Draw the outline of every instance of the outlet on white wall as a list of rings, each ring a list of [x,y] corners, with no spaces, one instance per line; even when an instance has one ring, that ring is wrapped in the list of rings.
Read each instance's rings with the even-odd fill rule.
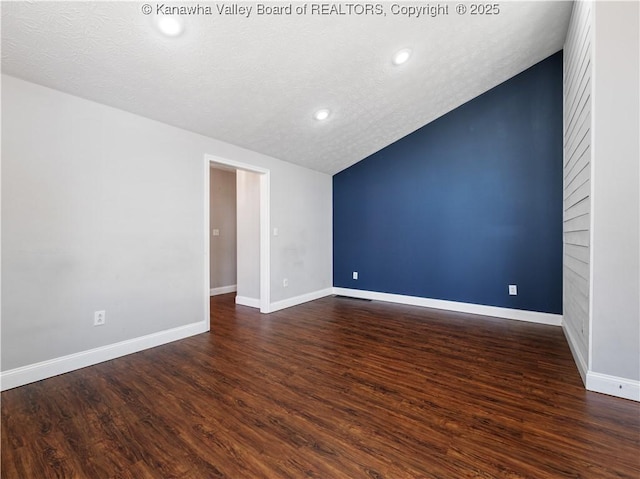
[[[283,280],[283,287],[286,287],[284,288],[288,287],[288,285],[289,283],[287,278],[286,278],[284,279]]]
[[[94,314],[94,326],[100,326],[105,324],[106,320],[106,311],[102,310],[100,311],[95,311]]]
[[[517,295],[517,285],[509,285],[508,287],[509,295],[513,295],[513,296]]]

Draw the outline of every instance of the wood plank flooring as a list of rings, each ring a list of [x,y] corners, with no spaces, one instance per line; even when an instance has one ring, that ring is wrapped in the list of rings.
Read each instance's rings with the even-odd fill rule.
[[[250,308],[233,305],[233,294],[211,298],[212,332],[156,348],[2,393],[1,478],[162,478],[366,478],[370,479],[435,478],[640,478],[640,403],[584,391],[561,328],[388,304],[330,297],[265,316]]]

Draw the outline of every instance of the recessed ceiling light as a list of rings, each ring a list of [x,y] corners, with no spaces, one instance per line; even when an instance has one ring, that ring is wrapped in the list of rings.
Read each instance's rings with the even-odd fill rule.
[[[406,62],[410,58],[411,54],[411,49],[407,48],[406,48],[399,51],[393,56],[393,60],[392,60],[395,65],[400,65]]]
[[[314,118],[319,121],[321,121],[325,120],[329,117],[330,113],[331,112],[327,109],[321,109],[317,111],[316,111],[314,115]]]
[[[160,31],[167,36],[174,37],[180,35],[183,31],[183,23],[179,17],[173,16],[167,16],[163,15],[157,17],[157,26]]]

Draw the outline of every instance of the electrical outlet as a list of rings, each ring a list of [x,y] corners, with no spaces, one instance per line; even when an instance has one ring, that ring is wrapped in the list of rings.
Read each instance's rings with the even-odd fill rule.
[[[215,236],[219,236],[220,234],[220,233],[219,229],[213,229],[212,231],[212,235]]]
[[[509,295],[513,295],[514,296],[518,294],[517,291],[517,285],[509,285],[508,287]]]
[[[287,278],[286,278],[284,279],[283,280],[283,287],[286,287],[284,288],[288,287],[288,285],[289,283]]]
[[[357,280],[358,278],[358,272],[356,271],[355,270],[352,274],[352,276],[353,280]]]
[[[106,320],[106,313],[103,309],[102,311],[95,311],[94,314],[94,326],[100,326],[105,324]]]

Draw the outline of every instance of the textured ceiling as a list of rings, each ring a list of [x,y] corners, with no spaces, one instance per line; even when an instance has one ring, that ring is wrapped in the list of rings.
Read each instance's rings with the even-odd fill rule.
[[[333,175],[520,72],[562,48],[571,11],[571,2],[501,2],[498,16],[457,15],[454,3],[440,2],[449,6],[449,15],[414,18],[392,14],[392,3],[382,3],[385,15],[256,15],[257,3],[235,4],[253,7],[249,18],[217,13],[223,2],[199,3],[212,8],[212,15],[183,16],[186,31],[177,38],[165,38],[152,27],[158,3],[150,2],[154,12],[146,17],[141,13],[143,2],[2,2],[2,72],[17,77],[141,115]],[[395,67],[391,61],[393,53],[407,46],[414,51],[408,63]],[[330,120],[321,123],[313,119],[313,112],[322,106],[332,110]],[[196,5],[184,2],[167,5]],[[404,6],[428,4],[400,3]]]

